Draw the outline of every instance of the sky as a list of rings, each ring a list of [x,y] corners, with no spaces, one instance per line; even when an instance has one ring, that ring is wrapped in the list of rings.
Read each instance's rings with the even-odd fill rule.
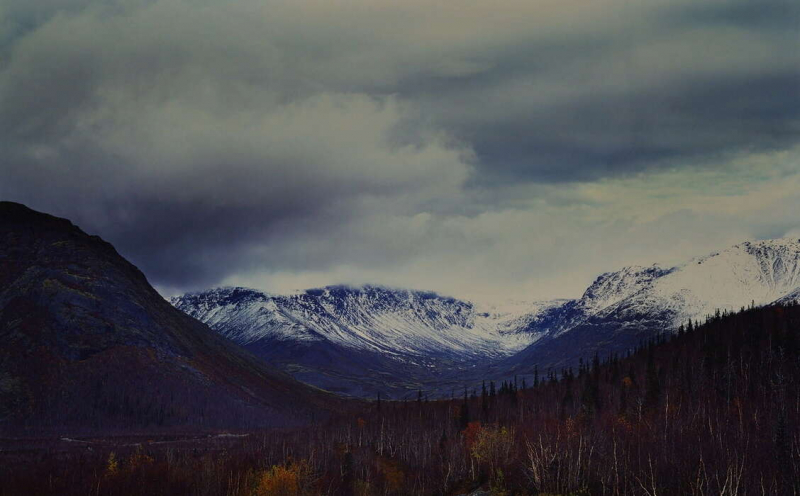
[[[592,0],[403,0],[0,0],[0,197],[70,219],[85,230],[112,242],[166,296],[223,285],[243,285],[279,293],[331,284],[375,284],[422,289],[478,300],[577,297],[598,274],[633,264],[672,264],[747,240],[800,235],[800,3],[795,0]]]

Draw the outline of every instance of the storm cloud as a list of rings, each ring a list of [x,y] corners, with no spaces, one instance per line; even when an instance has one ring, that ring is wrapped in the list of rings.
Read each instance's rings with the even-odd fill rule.
[[[570,295],[597,273],[623,264],[675,260],[747,238],[780,236],[796,231],[800,164],[800,6],[791,1],[621,1],[382,2],[143,0],[5,0],[0,7],[0,197],[66,217],[111,241],[166,293],[235,282],[276,290],[339,282],[371,282],[427,288],[455,294],[521,292],[537,297]]]

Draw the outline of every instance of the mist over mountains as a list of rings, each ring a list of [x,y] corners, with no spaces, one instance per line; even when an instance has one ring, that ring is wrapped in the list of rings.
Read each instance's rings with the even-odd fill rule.
[[[800,294],[800,239],[778,239],[743,243],[673,267],[631,266],[599,275],[579,299],[516,303],[507,309],[493,308],[432,293],[373,286],[356,287],[332,286],[290,295],[273,295],[246,288],[223,288],[171,298],[174,306],[211,326],[217,332],[270,361],[304,381],[348,394],[373,397],[377,392],[407,398],[420,388],[447,395],[464,382],[472,384],[485,379],[502,379],[575,364],[580,357],[626,351],[642,340],[715,313],[793,300]]]

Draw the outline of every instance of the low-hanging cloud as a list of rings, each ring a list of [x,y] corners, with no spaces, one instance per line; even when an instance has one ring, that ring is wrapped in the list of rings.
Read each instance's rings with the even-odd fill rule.
[[[663,248],[665,232],[692,238],[675,246],[688,253],[747,236],[779,235],[798,226],[777,212],[749,216],[710,209],[703,201],[680,210],[678,203],[698,195],[681,186],[657,201],[640,192],[676,178],[695,178],[726,171],[742,179],[752,167],[792,167],[800,129],[800,55],[796,47],[800,8],[793,1],[769,0],[755,10],[744,0],[722,1],[704,5],[682,0],[573,2],[560,0],[445,3],[422,2],[301,2],[150,0],[7,0],[0,11],[0,196],[71,218],[113,242],[167,292],[230,282],[287,287],[293,282],[379,282],[461,292],[468,286],[523,288],[533,294],[568,293],[611,264],[678,255]],[[770,175],[745,181],[733,195],[754,199],[764,184],[782,184]],[[727,197],[711,182],[706,196],[721,205]],[[645,220],[624,213],[644,206],[655,212]],[[786,192],[775,208],[793,204],[795,197]]]

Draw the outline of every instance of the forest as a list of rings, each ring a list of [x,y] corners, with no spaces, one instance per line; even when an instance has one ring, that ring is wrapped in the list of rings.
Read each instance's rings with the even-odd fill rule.
[[[717,313],[700,324],[689,322],[674,333],[659,335],[622,355],[589,356],[575,366],[497,383],[487,377],[483,388],[466,389],[454,399],[429,401],[422,391],[415,401],[361,401],[345,412],[303,428],[204,433],[202,437],[175,434],[117,439],[36,440],[36,450],[21,442],[0,451],[0,495],[43,494],[152,495],[165,494],[263,496],[338,495],[617,495],[800,495],[800,304],[743,309],[735,313]]]

